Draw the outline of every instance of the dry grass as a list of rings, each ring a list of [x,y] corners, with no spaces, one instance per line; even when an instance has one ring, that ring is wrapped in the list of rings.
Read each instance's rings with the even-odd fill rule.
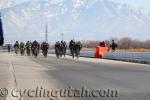
[[[150,49],[118,49],[115,51],[122,52],[150,52]],[[81,50],[86,51],[95,51],[97,49],[95,48],[84,48]]]
[[[116,51],[123,52],[150,52],[150,49],[121,49],[119,50]]]

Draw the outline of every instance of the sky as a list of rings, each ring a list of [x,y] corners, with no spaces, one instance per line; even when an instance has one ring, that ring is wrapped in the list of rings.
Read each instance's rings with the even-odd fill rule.
[[[132,6],[146,9],[150,11],[150,7],[149,3],[150,5],[150,0],[110,0],[112,1],[124,4],[130,4]],[[30,1],[31,0],[13,0],[19,3]]]

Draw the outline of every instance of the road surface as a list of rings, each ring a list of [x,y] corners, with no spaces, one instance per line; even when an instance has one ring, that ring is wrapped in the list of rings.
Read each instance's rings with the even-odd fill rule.
[[[0,52],[0,100],[150,100],[150,65],[138,64],[124,62],[99,59],[89,58],[82,58],[73,60],[72,58],[68,56],[62,59],[58,59],[53,55],[49,55],[47,59],[42,56],[37,57],[39,58],[16,55],[12,53],[9,54],[5,52]],[[83,90],[83,87],[86,92],[87,90],[89,95],[75,95],[69,94],[71,90]],[[65,97],[58,93],[63,90],[67,90]],[[105,94],[110,94],[113,93],[113,96],[107,95]],[[77,91],[76,91],[72,93],[77,93]],[[112,93],[108,93],[109,90]]]

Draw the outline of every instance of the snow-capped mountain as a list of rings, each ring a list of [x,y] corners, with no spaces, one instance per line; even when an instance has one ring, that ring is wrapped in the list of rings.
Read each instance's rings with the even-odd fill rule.
[[[8,0],[0,0],[0,9],[7,8],[14,6],[16,3],[14,1]]]
[[[86,39],[99,40],[108,38],[113,37],[120,37],[127,36],[135,38],[143,39],[144,37],[148,39],[147,35],[148,36],[150,37],[150,13],[145,10],[132,7],[126,4],[120,4],[112,2],[109,0],[42,0],[36,1],[38,0],[33,0],[29,2],[28,2],[18,5],[4,9],[1,10],[3,17],[4,28],[6,40],[15,40],[17,39],[26,41],[27,40],[33,40],[35,39],[40,40],[44,39],[45,27],[45,25],[48,21],[49,27],[49,40],[51,41],[55,41],[61,39],[61,33],[65,33],[65,39],[71,39],[74,37],[77,39]]]

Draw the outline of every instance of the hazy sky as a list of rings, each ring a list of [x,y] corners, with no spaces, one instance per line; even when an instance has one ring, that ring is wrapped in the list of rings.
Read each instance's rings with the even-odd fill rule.
[[[149,3],[150,5],[150,0],[113,0],[111,1],[122,3],[129,4],[136,7],[145,8],[149,10],[150,10],[150,6]],[[18,2],[20,2],[18,3],[29,1],[31,0],[13,0]]]

